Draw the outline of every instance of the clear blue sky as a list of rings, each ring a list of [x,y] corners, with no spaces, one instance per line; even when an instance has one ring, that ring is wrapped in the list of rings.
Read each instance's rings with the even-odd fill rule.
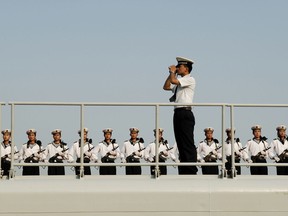
[[[197,84],[194,103],[287,103],[288,16],[287,12],[288,1],[248,0],[237,1],[223,0],[216,1],[210,0],[197,1],[187,0],[145,0],[104,0],[100,1],[92,0],[51,0],[47,1],[25,0],[0,0],[0,71],[1,77],[0,102],[15,101],[102,102],[167,102],[171,94],[162,90],[163,83],[168,73],[167,66],[176,63],[175,56],[183,56],[196,60],[192,75],[196,80]],[[79,127],[79,112],[77,108],[19,107],[16,111],[15,140],[19,146],[26,141],[25,131],[30,127],[38,129],[40,137],[45,144],[51,140],[50,132],[55,128],[62,128],[64,139],[70,143],[77,139],[77,131]],[[86,124],[91,130],[91,136],[97,142],[102,139],[101,130],[105,127],[115,128],[115,137],[120,143],[128,138],[128,128],[134,126],[139,127],[147,143],[153,140],[153,109],[126,108],[87,108],[85,115]],[[275,136],[275,128],[279,123],[288,125],[287,109],[238,109],[235,114],[237,132],[244,144],[251,136],[250,128],[252,124],[258,123],[263,125],[265,134],[271,141]],[[209,126],[216,128],[215,136],[220,137],[220,112],[212,108],[195,108],[196,119],[195,139],[198,143],[203,137],[203,128]],[[172,144],[174,140],[172,126],[172,108],[165,108],[161,114],[161,127],[166,129],[166,136]],[[10,127],[9,105],[3,108],[2,128]]]

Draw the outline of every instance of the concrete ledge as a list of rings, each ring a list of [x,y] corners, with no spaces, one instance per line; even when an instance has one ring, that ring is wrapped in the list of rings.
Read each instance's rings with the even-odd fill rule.
[[[288,211],[288,177],[268,176],[239,176],[235,179],[219,179],[215,176],[161,176],[160,179],[152,179],[148,176],[87,176],[83,179],[77,179],[73,176],[57,177],[40,176],[38,177],[18,177],[12,180],[4,180],[0,181],[0,189],[1,193],[0,200],[1,206],[0,211],[0,215],[86,215],[159,215],[192,215],[225,215],[269,215],[287,215]]]

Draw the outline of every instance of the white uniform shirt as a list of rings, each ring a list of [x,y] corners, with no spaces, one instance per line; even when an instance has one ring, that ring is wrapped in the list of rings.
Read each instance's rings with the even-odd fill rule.
[[[274,139],[271,143],[271,148],[268,153],[269,153],[269,157],[272,159],[276,156],[282,155],[280,154],[283,153],[284,150],[288,149],[288,142],[286,138],[285,137],[284,143],[281,142],[279,138]]]
[[[154,158],[155,156],[155,152],[156,152],[155,148],[156,144],[155,145],[156,141],[152,142],[151,142],[144,151],[144,159],[147,160],[150,158]],[[165,152],[166,151],[170,148],[168,143],[166,144],[164,144],[161,140],[159,143],[159,147],[158,151],[159,155],[161,151]],[[165,156],[163,153],[161,156],[164,160],[164,158],[166,159],[171,158],[172,160],[176,160],[176,158],[172,150],[174,149],[172,149],[168,151],[168,156]]]
[[[175,93],[176,87],[177,87],[177,90],[175,103],[192,103],[193,101],[194,93],[196,84],[195,79],[188,74],[188,75],[178,78],[180,85],[178,85],[178,88],[176,85],[171,85],[172,92]],[[184,107],[182,106],[175,106],[175,108]]]
[[[26,159],[26,158],[31,156],[31,155],[36,153],[36,155],[39,151],[43,150],[43,148],[37,144],[36,143],[34,144],[29,144],[25,143],[24,145],[23,143],[21,150],[20,148],[19,156],[19,160],[21,161]],[[39,159],[40,161],[44,159],[45,159],[45,157],[43,153],[44,152],[40,153],[39,154]]]
[[[11,161],[11,146],[10,142],[8,145],[5,145],[2,141],[1,146],[1,158],[6,155],[7,155],[6,160]],[[19,153],[16,153],[15,155],[15,151],[16,152],[18,151],[16,146],[14,146],[14,155],[14,160],[17,160],[19,156]]]
[[[106,143],[104,140],[98,144],[95,148],[94,153],[97,161],[98,159],[98,155],[99,153],[101,158],[105,157],[107,153],[111,151],[118,146],[120,146],[116,143],[112,144],[110,141],[110,143]],[[112,155],[109,154],[108,157],[114,159],[118,158],[119,156],[120,158],[120,151],[119,147],[115,150],[117,154],[116,156]]]
[[[140,149],[143,149],[144,148],[144,144],[140,142],[137,141],[133,143],[130,142],[130,140],[126,140],[128,141],[125,141],[123,146],[121,150],[121,159],[125,158],[126,160],[126,156],[127,157],[134,153],[132,152],[136,152]],[[136,155],[133,157],[138,158],[139,158],[139,159],[143,157],[144,154],[143,151],[140,152],[141,156],[142,157],[140,157]]]
[[[75,142],[74,143],[69,151],[68,156],[68,162],[73,162],[74,160],[74,156],[75,154],[76,158],[80,158],[80,149],[79,142],[77,141]],[[84,155],[86,151],[87,153],[89,149],[93,148],[93,146],[93,145],[87,142],[86,141],[83,147],[83,153]],[[93,149],[90,152],[92,153],[91,157],[89,157],[91,161],[93,161],[97,158],[96,157],[94,153]],[[86,155],[85,157],[87,157]]]
[[[49,160],[50,158],[54,156],[58,153],[61,153],[64,149],[68,149],[67,145],[55,144],[54,142],[50,142],[52,143],[49,143],[45,149],[44,154],[45,159]],[[65,151],[64,153],[63,151],[64,157],[60,156],[57,156],[58,160],[59,159],[67,160],[68,158],[68,151]]]
[[[241,158],[243,155],[243,150],[242,150],[241,149],[243,148],[241,143],[240,142],[236,142],[235,140],[234,145],[234,152],[240,156]],[[225,147],[225,152],[226,156],[231,156],[231,140],[226,140],[224,145]],[[240,150],[241,150],[240,152],[239,150]]]
[[[243,152],[244,156],[243,154],[245,160],[247,160],[249,159],[249,155],[251,156],[255,156],[260,152],[267,148],[268,147],[268,143],[266,141],[262,141],[254,139],[252,139],[248,141],[246,145],[246,148]],[[267,155],[264,157],[267,158]]]
[[[200,161],[204,159],[210,152],[214,150],[218,147],[219,147],[219,144],[214,142],[214,140],[213,140],[210,142],[208,142],[205,138],[205,140],[200,142],[197,149],[197,157],[198,161]],[[221,160],[222,159],[221,148],[217,150],[217,158]]]

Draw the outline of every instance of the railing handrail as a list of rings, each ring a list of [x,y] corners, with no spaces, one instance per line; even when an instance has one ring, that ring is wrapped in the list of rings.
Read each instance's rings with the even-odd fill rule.
[[[159,119],[158,120],[159,112],[159,107],[166,106],[172,107],[175,106],[210,107],[222,107],[222,144],[224,144],[224,137],[225,125],[224,121],[225,111],[225,107],[230,108],[230,127],[233,132],[234,126],[234,107],[288,107],[288,104],[242,104],[220,103],[155,103],[123,102],[23,102],[20,101],[16,102],[7,102],[11,107],[11,128],[12,134],[11,139],[12,145],[12,149],[14,148],[13,136],[14,118],[14,106],[24,106],[28,105],[35,106],[77,106],[81,107],[80,117],[80,127],[83,134],[84,123],[83,120],[84,111],[83,113],[83,107],[90,106],[139,106],[144,107],[151,106],[155,107],[155,127],[157,131],[158,127]],[[265,163],[260,163],[254,164],[244,163],[238,164],[237,162],[237,166],[285,166],[285,164]],[[108,165],[99,163],[89,164],[84,164],[83,159],[83,147],[81,144],[81,162],[76,164],[81,167],[82,171],[84,166],[110,166]],[[14,166],[26,166],[24,165],[33,166],[51,166],[51,164],[47,163],[32,164],[30,165],[23,163],[16,163],[12,159],[11,164],[12,172]],[[168,166],[189,165],[207,166],[207,163],[184,163],[178,164],[166,163],[164,164]],[[136,165],[147,166],[155,165],[157,170],[159,170],[159,159],[160,158],[156,157],[156,163],[141,163]],[[231,145],[232,167],[235,171],[234,152],[233,145]],[[213,163],[208,165],[217,166],[222,165],[222,170],[225,170],[225,162],[223,159],[222,162]],[[135,166],[132,164],[122,164],[116,163],[112,165],[119,166]],[[60,166],[75,166],[75,163],[64,163]],[[156,132],[156,143],[159,143],[159,136]],[[226,155],[225,152],[225,148],[222,148],[222,156]],[[0,105],[6,105],[6,103],[0,101]],[[158,155],[158,147],[156,150],[155,155]],[[14,153],[12,150],[11,154],[13,159]],[[234,135],[232,132],[232,140],[234,140]],[[1,108],[0,110],[0,121],[1,119]],[[155,177],[158,177],[156,172]],[[222,178],[224,175],[222,172]],[[0,163],[1,166],[1,160]]]

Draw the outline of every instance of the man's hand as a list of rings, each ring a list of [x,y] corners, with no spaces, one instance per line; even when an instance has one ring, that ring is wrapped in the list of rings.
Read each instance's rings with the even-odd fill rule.
[[[176,72],[177,69],[175,65],[172,65],[168,67],[169,71],[169,72],[173,73],[177,73]]]

